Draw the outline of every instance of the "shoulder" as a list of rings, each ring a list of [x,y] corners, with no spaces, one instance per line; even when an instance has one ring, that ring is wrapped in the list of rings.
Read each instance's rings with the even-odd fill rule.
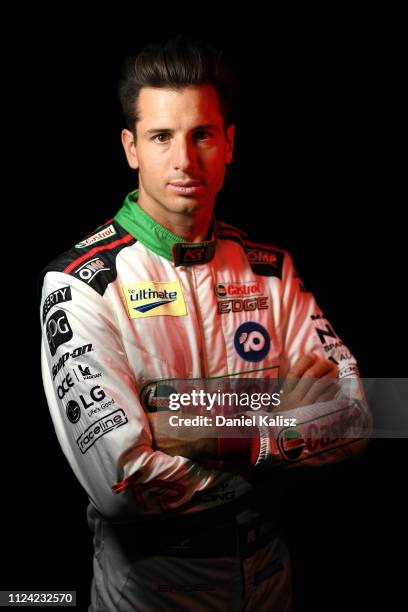
[[[108,285],[116,279],[116,257],[122,249],[135,243],[136,239],[123,228],[115,220],[111,219],[98,227],[82,239],[70,249],[56,257],[42,270],[39,281],[39,286],[43,283],[45,275],[49,272],[60,272],[74,277],[90,286],[102,296]]]
[[[251,239],[247,233],[237,227],[218,220],[218,238],[221,240],[231,240],[241,245],[244,251],[248,261],[254,273],[263,276],[274,276],[282,279],[282,272],[285,260],[291,261],[289,254],[284,250],[272,244],[256,242]]]

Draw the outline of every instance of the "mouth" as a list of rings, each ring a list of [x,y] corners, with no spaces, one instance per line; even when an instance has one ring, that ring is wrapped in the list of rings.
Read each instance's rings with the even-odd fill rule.
[[[191,180],[186,181],[176,181],[169,183],[170,189],[175,192],[184,195],[189,195],[194,194],[204,187],[202,181]]]

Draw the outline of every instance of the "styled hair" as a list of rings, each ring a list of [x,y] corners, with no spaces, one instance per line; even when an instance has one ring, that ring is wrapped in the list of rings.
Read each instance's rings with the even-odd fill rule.
[[[206,39],[192,37],[184,35],[179,35],[164,41],[147,43],[138,54],[128,57],[125,62],[119,86],[119,97],[127,128],[136,136],[136,123],[140,118],[138,106],[138,99],[142,87],[165,88],[179,90],[189,86],[198,86],[208,84],[213,86],[218,96],[225,129],[232,123],[233,99],[235,88],[235,79],[231,66],[227,60],[225,52],[215,44]]]

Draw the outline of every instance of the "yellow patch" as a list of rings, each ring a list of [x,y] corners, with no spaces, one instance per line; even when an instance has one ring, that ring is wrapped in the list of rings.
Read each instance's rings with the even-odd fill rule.
[[[179,281],[169,282],[165,282],[147,281],[147,282],[138,283],[122,286],[128,310],[129,317],[132,319],[159,316],[182,316],[187,314],[187,310],[185,301],[180,282]]]

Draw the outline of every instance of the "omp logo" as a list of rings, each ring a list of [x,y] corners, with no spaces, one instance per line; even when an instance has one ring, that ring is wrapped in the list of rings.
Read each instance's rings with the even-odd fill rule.
[[[118,409],[95,422],[80,435],[76,442],[82,454],[85,454],[102,436],[127,423],[128,421],[127,417],[122,409]]]
[[[277,264],[277,258],[276,254],[261,250],[257,249],[251,249],[247,251],[247,258],[250,263],[265,263],[276,266]]]
[[[76,248],[84,248],[90,245],[105,239],[116,234],[116,230],[112,224],[103,230],[87,238],[75,245]]]
[[[105,262],[101,258],[97,257],[88,261],[84,264],[75,270],[74,269],[74,273],[80,277],[81,279],[89,284],[95,277],[98,273],[102,271],[107,271],[111,269],[106,266]]]
[[[263,286],[261,282],[257,281],[258,282],[224,282],[218,283],[215,287],[215,291],[216,295],[220,298],[224,298],[240,296],[255,296],[263,294]]]
[[[131,319],[162,315],[181,316],[188,314],[181,286],[178,281],[170,282],[161,282],[151,281],[147,282],[128,285],[122,287],[126,302],[129,316]]]

